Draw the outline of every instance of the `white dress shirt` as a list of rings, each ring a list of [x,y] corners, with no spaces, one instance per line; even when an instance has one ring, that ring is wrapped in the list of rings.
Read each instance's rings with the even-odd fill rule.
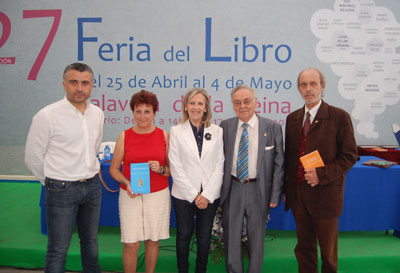
[[[309,111],[307,107],[304,107],[305,111],[303,121],[303,127],[304,125],[304,124],[306,117],[308,111],[310,114],[310,124],[312,124],[315,117],[321,105],[322,101],[321,99],[319,102],[319,103],[310,110]]]
[[[33,117],[25,148],[25,163],[28,169],[44,184],[45,177],[61,180],[73,181],[94,177],[99,171],[99,163],[97,157],[98,151],[102,140],[103,134],[104,115],[101,109],[91,104],[87,100],[84,115],[79,111],[65,98],[47,106],[42,109]]]
[[[248,164],[249,178],[251,179],[256,178],[257,172],[258,147],[258,126],[259,122],[256,114],[253,114],[253,117],[247,122],[249,126],[247,130],[249,139],[249,159]],[[235,142],[232,166],[232,170],[231,175],[236,177],[237,175],[236,167],[237,163],[237,158],[240,139],[243,131],[242,123],[245,123],[239,119],[237,132]]]

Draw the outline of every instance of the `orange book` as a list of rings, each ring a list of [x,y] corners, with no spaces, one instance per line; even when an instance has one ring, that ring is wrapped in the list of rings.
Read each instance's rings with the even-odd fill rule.
[[[383,152],[388,151],[388,150],[383,148],[377,147],[376,148],[372,148],[372,150]]]
[[[316,150],[312,152],[301,157],[300,158],[301,161],[303,165],[304,169],[309,169],[321,167],[324,167],[325,165],[320,155],[318,150]]]

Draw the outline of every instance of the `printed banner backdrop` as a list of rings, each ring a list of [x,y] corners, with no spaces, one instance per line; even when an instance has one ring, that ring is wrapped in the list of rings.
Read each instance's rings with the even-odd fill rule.
[[[166,130],[178,123],[181,116],[183,94],[192,87],[202,87],[208,91],[212,105],[214,124],[234,115],[229,93],[235,85],[244,84],[256,89],[259,103],[257,114],[274,120],[284,127],[287,114],[304,105],[296,86],[297,75],[302,69],[312,66],[320,68],[327,78],[324,99],[329,103],[345,109],[351,114],[358,144],[369,145],[374,144],[397,145],[392,129],[392,123],[400,123],[400,2],[396,0],[284,0],[276,1],[254,0],[244,1],[234,0],[206,1],[150,0],[88,1],[0,0],[0,161],[0,174],[30,175],[23,162],[25,141],[33,115],[43,107],[64,97],[65,93],[62,86],[62,74],[66,65],[78,61],[87,63],[94,69],[95,85],[90,101],[105,111],[104,141],[115,141],[120,132],[134,125],[129,101],[133,93],[146,89],[157,94],[160,104],[155,120],[156,125]]]

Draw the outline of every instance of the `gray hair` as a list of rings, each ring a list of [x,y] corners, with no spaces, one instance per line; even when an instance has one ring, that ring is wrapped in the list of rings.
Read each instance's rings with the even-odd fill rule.
[[[300,85],[300,78],[302,73],[309,70],[313,70],[317,72],[319,74],[320,80],[320,84],[324,89],[325,87],[326,81],[325,77],[322,72],[318,69],[314,67],[310,67],[308,68],[307,68],[301,71],[298,76],[297,81],[297,86],[299,89]]]
[[[246,89],[252,92],[254,98],[256,98],[256,93],[254,89],[249,87],[245,85],[239,85],[232,89],[231,94],[231,98],[233,101],[233,97],[236,92],[242,89]]]

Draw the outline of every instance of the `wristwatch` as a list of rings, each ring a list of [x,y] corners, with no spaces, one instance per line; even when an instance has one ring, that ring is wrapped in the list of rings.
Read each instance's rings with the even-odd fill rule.
[[[160,174],[163,175],[166,173],[166,167],[164,166],[160,166],[161,169]]]

